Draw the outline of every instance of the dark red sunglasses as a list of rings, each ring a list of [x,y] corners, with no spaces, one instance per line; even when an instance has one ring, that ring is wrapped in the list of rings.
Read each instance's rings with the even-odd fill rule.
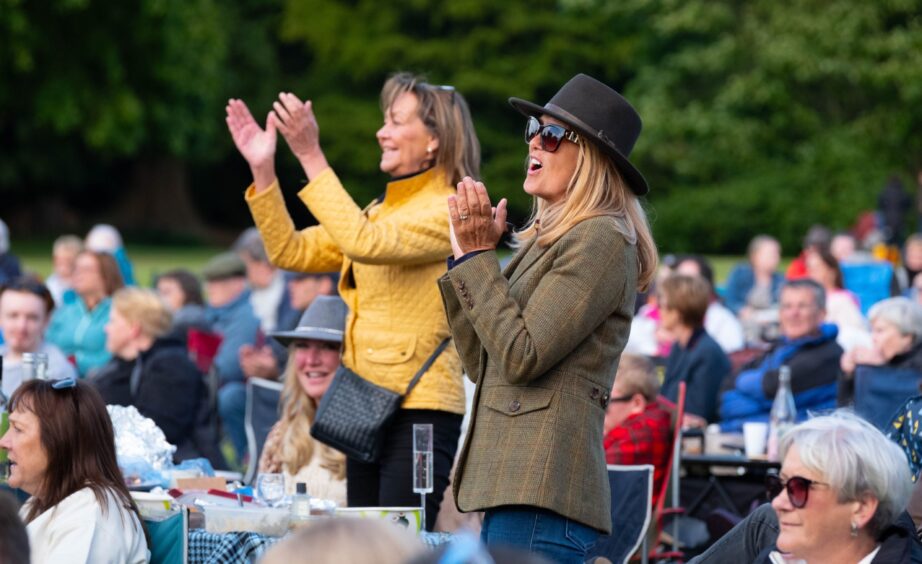
[[[525,142],[529,144],[536,135],[540,135],[541,149],[548,152],[555,152],[559,147],[562,141],[566,139],[574,143],[578,143],[579,137],[577,133],[562,126],[557,124],[541,124],[539,120],[534,116],[530,116],[527,122],[525,132]]]
[[[776,474],[768,474],[765,479],[768,498],[770,502],[784,490],[787,491],[788,497],[792,506],[799,509],[804,507],[808,501],[809,491],[813,484],[828,485],[821,482],[812,480],[799,476],[793,476],[784,481]]]

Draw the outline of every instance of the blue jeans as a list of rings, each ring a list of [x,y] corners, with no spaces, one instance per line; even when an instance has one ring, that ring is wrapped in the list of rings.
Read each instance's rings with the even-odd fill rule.
[[[217,404],[219,414],[224,431],[230,439],[236,452],[238,462],[242,460],[247,450],[247,442],[244,423],[246,399],[246,387],[242,381],[232,381],[221,386],[217,394]]]
[[[544,509],[527,506],[491,508],[486,511],[481,533],[481,540],[489,547],[503,546],[525,550],[541,555],[557,563],[581,564],[585,561],[586,555],[593,546],[600,535],[599,531]]]

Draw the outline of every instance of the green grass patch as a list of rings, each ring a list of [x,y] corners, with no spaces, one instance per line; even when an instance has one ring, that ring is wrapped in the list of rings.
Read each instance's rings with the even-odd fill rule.
[[[133,265],[136,279],[141,286],[150,286],[157,275],[175,268],[185,268],[197,274],[211,257],[225,249],[218,247],[194,246],[165,246],[129,245],[126,250]],[[52,273],[51,243],[26,243],[17,245],[12,249],[22,262],[25,270],[38,274],[44,278]]]

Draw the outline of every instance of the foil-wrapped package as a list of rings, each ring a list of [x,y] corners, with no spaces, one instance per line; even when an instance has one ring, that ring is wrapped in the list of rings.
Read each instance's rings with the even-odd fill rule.
[[[107,407],[115,433],[116,453],[120,466],[130,463],[134,464],[140,461],[147,462],[151,468],[157,471],[171,470],[172,466],[172,456],[175,451],[176,447],[168,443],[163,432],[152,420],[141,415],[134,406],[121,406],[109,405]]]

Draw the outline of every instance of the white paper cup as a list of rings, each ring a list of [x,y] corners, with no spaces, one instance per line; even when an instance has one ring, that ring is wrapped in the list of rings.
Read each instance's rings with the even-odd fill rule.
[[[744,446],[747,458],[751,458],[761,456],[765,454],[766,448],[768,429],[768,424],[763,422],[748,422],[743,424]]]

